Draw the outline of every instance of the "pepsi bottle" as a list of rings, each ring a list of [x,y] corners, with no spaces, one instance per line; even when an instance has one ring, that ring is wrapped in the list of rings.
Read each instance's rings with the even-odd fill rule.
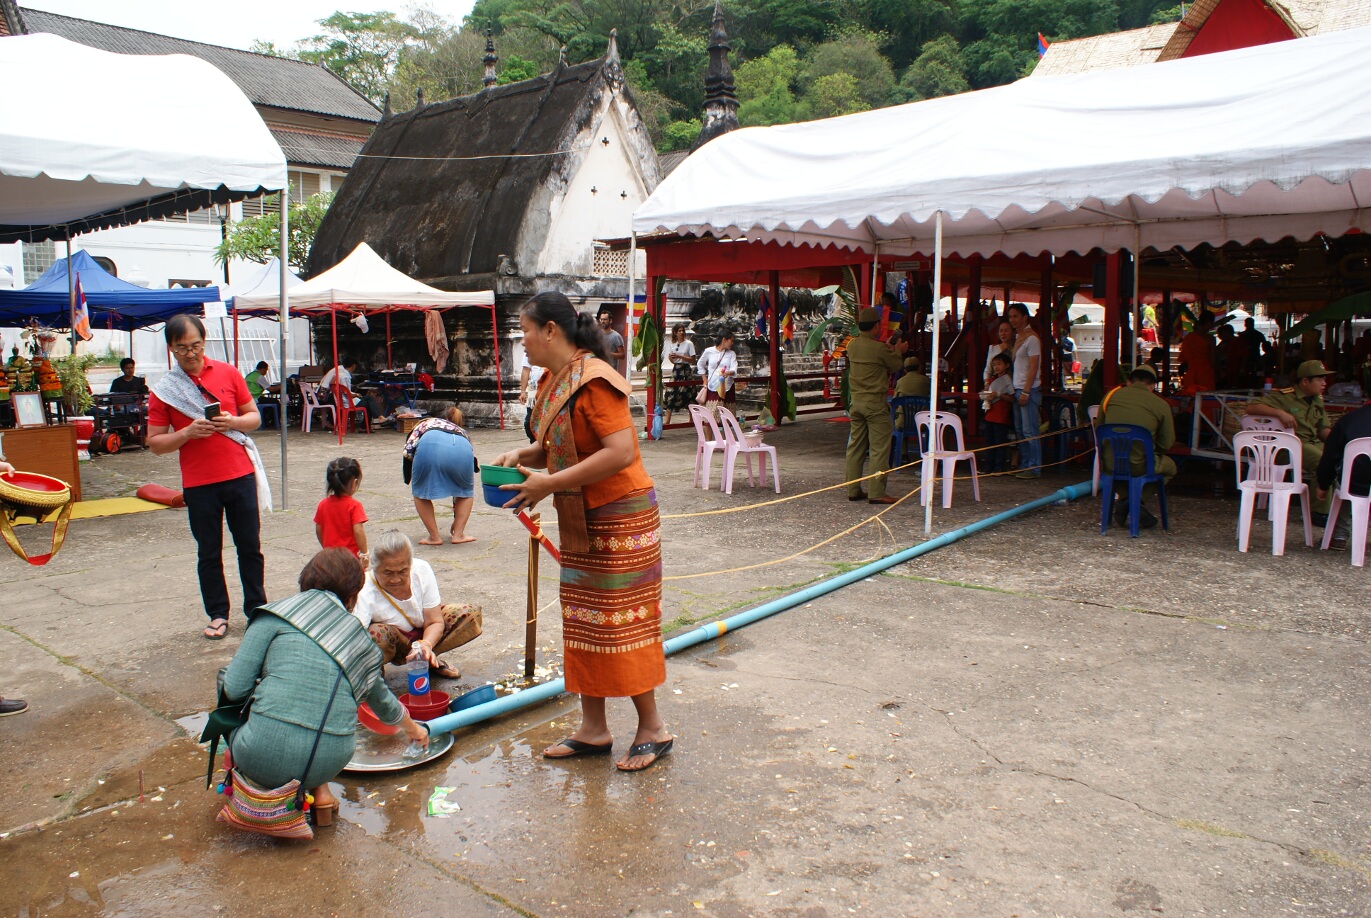
[[[430,690],[429,666],[426,659],[421,655],[408,662],[408,679],[409,693],[412,700],[426,700]]]

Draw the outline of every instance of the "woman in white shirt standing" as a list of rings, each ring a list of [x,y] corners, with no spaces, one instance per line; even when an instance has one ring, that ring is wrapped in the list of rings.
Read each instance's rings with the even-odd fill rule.
[[[687,323],[678,323],[673,326],[665,357],[670,366],[671,380],[681,383],[689,382],[695,377],[696,351],[694,344],[686,335]],[[698,392],[698,387],[691,385],[678,385],[664,388],[663,393],[664,423],[670,425],[673,411],[686,409],[694,400]]]
[[[454,680],[460,676],[459,670],[441,660],[440,655],[468,643],[482,633],[483,616],[480,606],[442,603],[434,573],[428,562],[414,557],[411,541],[400,530],[391,529],[380,534],[372,546],[369,570],[353,611],[382,652],[384,662],[398,664],[421,656],[428,661],[433,675]]]
[[[717,344],[707,349],[702,355],[697,365],[697,373],[701,376],[706,388],[706,398],[705,405],[713,410],[720,406],[733,409],[736,401],[735,384],[737,373],[737,354],[733,351],[734,339],[733,331],[725,331],[719,337]]]

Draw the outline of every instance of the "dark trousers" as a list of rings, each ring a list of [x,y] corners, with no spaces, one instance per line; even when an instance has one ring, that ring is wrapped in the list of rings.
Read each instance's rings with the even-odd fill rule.
[[[1010,425],[987,421],[984,422],[987,446],[998,447],[988,451],[987,464],[987,472],[1007,471],[1008,465],[1007,452],[1003,445],[1008,442]]]
[[[226,521],[236,549],[245,610],[252,610],[267,602],[264,584],[264,559],[260,547],[260,524],[255,478],[251,473],[240,478],[183,489],[192,534],[197,543],[198,555],[197,573],[205,612],[210,619],[229,619],[230,601],[223,569],[223,528]]]

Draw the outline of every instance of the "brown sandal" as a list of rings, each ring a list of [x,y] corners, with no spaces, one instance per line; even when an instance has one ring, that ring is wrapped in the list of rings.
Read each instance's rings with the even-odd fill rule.
[[[336,801],[329,804],[316,804],[311,807],[311,812],[313,816],[314,825],[319,828],[328,827],[333,825],[339,809],[339,805]]]

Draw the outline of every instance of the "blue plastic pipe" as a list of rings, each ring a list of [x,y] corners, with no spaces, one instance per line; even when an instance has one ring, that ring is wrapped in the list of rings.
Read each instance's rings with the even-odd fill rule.
[[[1090,493],[1092,482],[1086,481],[1065,487],[1046,496],[991,516],[872,562],[851,571],[817,583],[796,592],[720,621],[712,622],[664,642],[665,655],[671,655],[832,592],[1023,514],[1060,502],[1076,499]],[[554,698],[565,691],[564,680],[558,679],[426,722],[431,734],[447,733]]]

